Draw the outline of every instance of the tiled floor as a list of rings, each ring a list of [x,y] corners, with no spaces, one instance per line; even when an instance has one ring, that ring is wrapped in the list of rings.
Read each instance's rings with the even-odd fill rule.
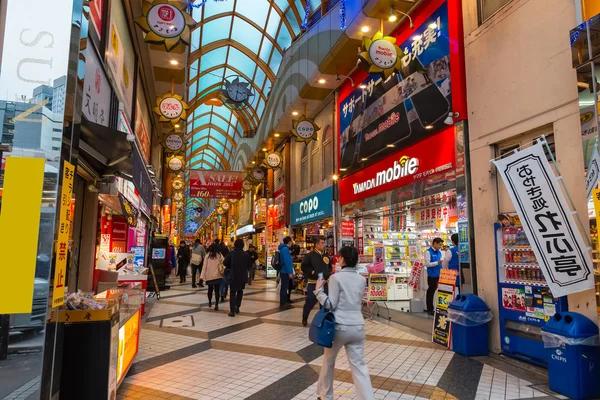
[[[324,350],[308,341],[308,329],[301,325],[302,296],[295,293],[291,299],[295,301],[293,309],[280,312],[274,282],[259,280],[246,290],[240,314],[233,318],[227,316],[228,303],[220,305],[219,312],[209,308],[205,288],[192,290],[190,284],[173,286],[160,300],[149,304],[150,312],[142,329],[139,350],[132,369],[119,390],[119,399],[197,399],[304,400],[317,398],[317,382]],[[543,376],[535,383],[520,379],[518,370],[509,375],[510,367],[500,369],[456,354],[430,342],[426,335],[417,336],[400,325],[367,320],[365,329],[367,336],[365,355],[374,389],[373,399],[382,400],[411,399],[478,399],[561,398],[548,394]],[[334,395],[336,399],[356,399],[348,361],[342,348],[336,363]]]

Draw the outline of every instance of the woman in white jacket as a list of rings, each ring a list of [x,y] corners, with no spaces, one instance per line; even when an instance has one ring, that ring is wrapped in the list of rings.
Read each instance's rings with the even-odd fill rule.
[[[200,278],[202,280],[208,285],[208,293],[209,307],[212,306],[213,291],[215,295],[215,311],[218,311],[220,285],[222,281],[223,276],[220,271],[220,265],[222,265],[224,258],[220,252],[220,248],[213,243],[210,247],[208,252],[205,257],[203,267]]]
[[[364,349],[366,340],[364,326],[364,320],[361,309],[363,295],[367,284],[365,278],[358,274],[356,267],[358,260],[358,250],[353,247],[343,247],[340,252],[341,271],[331,276],[328,281],[329,287],[329,294],[324,293],[322,280],[317,281],[315,294],[319,302],[335,313],[336,329],[332,348],[325,348],[323,363],[318,382],[318,392],[320,400],[334,400],[333,386],[335,362],[339,350],[344,346],[347,354],[356,391],[356,400],[373,400],[374,396],[367,365],[364,358]]]

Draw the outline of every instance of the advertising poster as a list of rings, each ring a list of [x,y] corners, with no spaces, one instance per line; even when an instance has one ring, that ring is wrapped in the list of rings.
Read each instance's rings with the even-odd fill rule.
[[[350,221],[343,220],[341,223],[341,236],[347,238],[354,238],[355,234],[354,231],[354,221],[350,220]]]
[[[119,329],[118,346],[117,373],[117,382],[119,382],[123,379],[137,352],[138,348],[139,327],[140,319],[140,309]]]
[[[131,247],[131,253],[132,251],[134,257],[133,261],[134,265],[142,267],[144,266],[145,254],[145,247],[143,246],[135,246]]]
[[[370,274],[369,281],[369,301],[387,301],[388,297],[388,279],[387,275],[381,274]]]
[[[420,25],[408,39],[398,45],[404,54],[401,71],[386,81],[379,75],[371,75],[359,85],[365,89],[357,88],[340,101],[339,107],[340,129],[340,166],[343,176],[356,172],[372,160],[380,159],[394,152],[394,148],[388,146],[404,147],[415,143],[430,136],[438,130],[445,127],[444,120],[452,108],[452,93],[450,81],[450,45],[448,25],[448,9],[445,3]],[[446,143],[453,143],[453,137]]]
[[[242,199],[242,194],[243,182],[246,174],[243,172],[210,171],[208,170],[189,170],[190,197],[195,198],[213,198]]]
[[[121,2],[111,2],[111,7],[109,29],[107,40],[106,60],[115,83],[119,99],[124,105],[126,115],[128,119],[131,119],[133,107],[134,67],[134,57],[126,57],[126,54],[133,54],[133,48],[129,39],[127,27],[127,22]]]
[[[411,270],[409,279],[408,284],[413,290],[417,290],[418,288],[419,282],[423,267],[423,263],[419,261],[415,261]]]
[[[437,295],[434,306],[435,308],[432,341],[447,347],[449,346],[450,332],[450,322],[448,319],[448,309],[450,304],[454,298],[455,294],[455,286],[457,271],[446,269],[442,269],[440,272],[440,277],[437,290]]]
[[[95,0],[90,3],[90,19],[99,39],[101,40],[103,32],[102,29],[102,19],[105,1],[106,0]]]
[[[139,147],[147,165],[150,161],[150,136],[149,131],[151,128],[151,120],[148,114],[147,107],[143,107],[146,103],[141,80],[138,80],[136,96],[135,132],[135,135],[138,141]],[[148,202],[148,198],[144,199]]]
[[[112,92],[111,88],[100,62],[99,61],[93,46],[89,45],[86,52],[85,74],[83,95],[82,112],[89,121],[108,127],[110,114],[110,104]]]
[[[525,299],[525,290],[520,288],[502,288],[502,307],[509,310],[513,310],[520,311],[524,312],[526,310]]]
[[[590,254],[578,228],[558,181],[547,159],[543,144],[539,142],[529,148],[523,149],[508,157],[493,161],[504,182],[536,258],[552,293],[557,297],[592,289],[594,285],[593,266]]]

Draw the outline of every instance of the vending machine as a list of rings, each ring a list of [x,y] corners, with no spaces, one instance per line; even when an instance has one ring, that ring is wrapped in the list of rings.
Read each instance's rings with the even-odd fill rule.
[[[498,286],[499,314],[502,353],[517,358],[540,365],[546,366],[546,356],[541,334],[541,329],[547,320],[557,312],[567,311],[567,297],[554,298],[545,280],[528,240],[517,216],[502,216],[505,218],[495,224],[496,250]]]

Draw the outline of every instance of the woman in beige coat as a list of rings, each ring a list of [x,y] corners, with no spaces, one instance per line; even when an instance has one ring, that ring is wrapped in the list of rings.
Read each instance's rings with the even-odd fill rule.
[[[218,311],[219,297],[220,286],[223,278],[220,269],[224,258],[220,252],[220,248],[213,243],[209,248],[207,255],[205,256],[203,269],[200,277],[208,286],[208,293],[209,307],[212,307],[212,297],[214,291],[215,297],[215,311]]]

